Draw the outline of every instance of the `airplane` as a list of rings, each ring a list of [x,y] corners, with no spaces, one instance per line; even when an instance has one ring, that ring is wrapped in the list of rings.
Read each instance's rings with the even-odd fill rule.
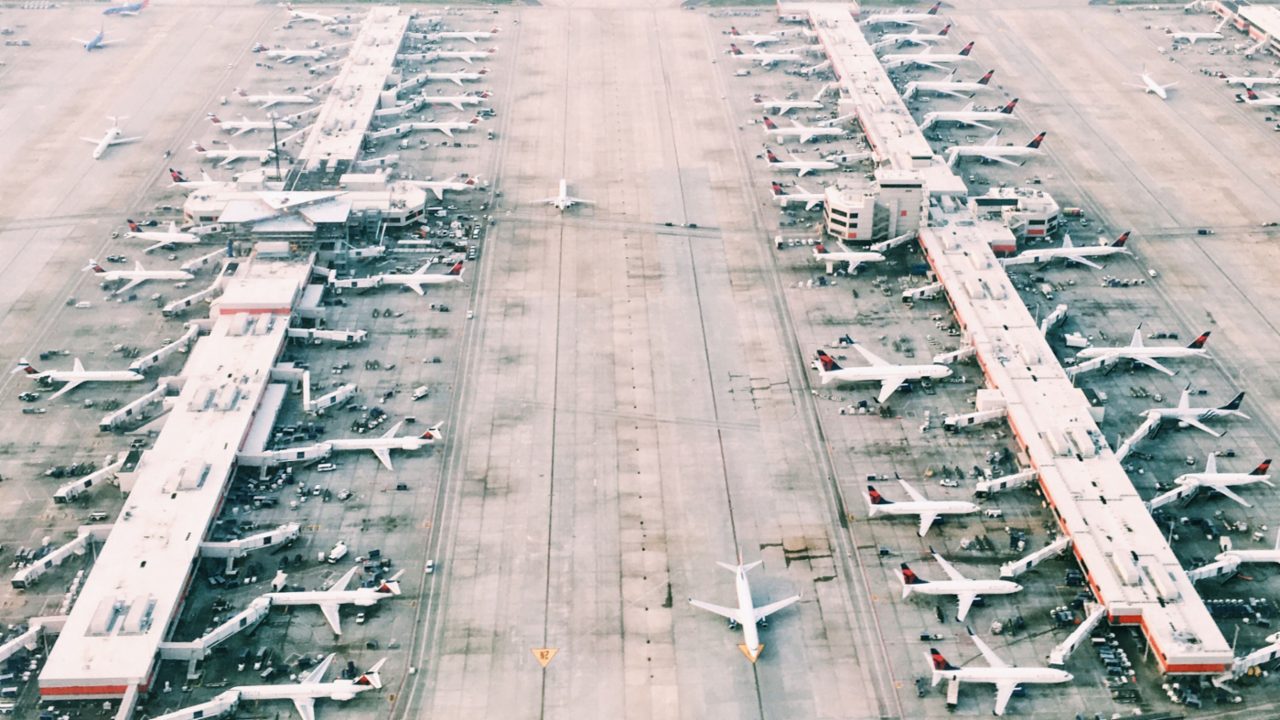
[[[437,200],[443,200],[445,191],[466,191],[476,188],[477,179],[474,177],[470,177],[464,181],[460,181],[453,179],[442,181],[401,181],[409,185],[432,191]]]
[[[1260,563],[1267,562],[1280,563],[1280,531],[1278,531],[1276,544],[1272,549],[1252,550],[1231,549],[1218,554],[1215,559],[1219,561],[1233,561],[1237,564],[1244,563]]]
[[[887,362],[866,349],[859,343],[853,342],[848,345],[860,353],[870,366],[842,368],[832,357],[822,350],[817,351],[817,363],[822,386],[834,381],[840,383],[854,383],[881,382],[881,388],[877,398],[879,403],[885,403],[893,393],[907,381],[928,378],[939,379],[949,377],[953,372],[948,366],[936,364],[920,365],[895,365]]]
[[[88,40],[72,39],[81,44],[87,52],[104,48],[118,41],[109,41],[105,39],[105,30],[100,28],[99,32]]]
[[[129,370],[109,371],[87,371],[78,357],[73,360],[73,369],[69,371],[50,370],[46,371],[39,371],[24,358],[20,360],[11,374],[23,372],[32,380],[48,383],[66,383],[50,397],[51,400],[67,393],[86,382],[136,382],[145,379],[141,374]]]
[[[463,71],[448,73],[429,72],[423,73],[421,77],[425,82],[438,81],[450,81],[460,86],[465,82],[480,81],[487,73],[487,69],[482,69],[476,72],[463,72]]]
[[[828,274],[834,273],[836,264],[842,262],[848,263],[848,269],[851,273],[863,262],[882,262],[885,258],[880,252],[864,251],[852,251],[837,241],[839,249],[834,251],[829,249],[821,242],[814,247],[813,256],[817,261],[825,263]]]
[[[759,640],[758,625],[767,626],[767,617],[772,614],[793,604],[800,600],[800,595],[796,595],[756,608],[752,596],[747,575],[750,570],[762,564],[761,560],[744,565],[740,553],[737,565],[720,562],[716,564],[735,574],[735,584],[738,607],[725,607],[689,598],[689,602],[694,606],[720,615],[728,619],[732,628],[741,626],[745,642],[739,647],[752,663],[756,662],[765,646]]]
[[[448,121],[418,122],[412,123],[412,127],[416,130],[435,131],[439,131],[447,137],[452,138],[455,131],[464,131],[472,129],[481,122],[481,118],[478,116],[468,121]]]
[[[231,133],[234,138],[252,131],[261,129],[292,130],[293,126],[289,123],[282,120],[265,120],[255,121],[242,114],[240,120],[223,121],[213,113],[208,113],[208,117],[213,124],[224,131]]]
[[[869,505],[868,516],[873,518],[879,515],[895,516],[904,515],[915,515],[919,517],[919,526],[918,535],[923,538],[939,515],[969,514],[980,510],[976,504],[966,501],[930,501],[901,478],[896,478],[910,497],[911,501],[891,501],[883,498],[873,485],[867,484],[867,497]]]
[[[190,180],[185,177],[182,172],[173,168],[168,169],[173,184],[185,188],[195,189],[221,187],[227,183],[223,181],[217,181],[205,171],[201,168],[201,180]]]
[[[1012,166],[1020,166],[1024,163],[1026,158],[1037,156],[1041,154],[1040,146],[1048,133],[1043,131],[1038,134],[1025,146],[999,146],[995,144],[998,140],[1000,133],[996,133],[982,145],[964,146],[955,146],[947,149],[948,161],[948,167],[953,166],[959,158],[977,158],[983,161],[993,161]],[[1022,162],[1014,161],[1023,158]]]
[[[913,593],[935,596],[940,595],[956,595],[958,602],[957,621],[964,621],[972,605],[979,595],[998,595],[1018,593],[1023,587],[1017,583],[1006,580],[980,580],[968,579],[931,547],[929,551],[950,579],[945,581],[927,581],[917,576],[907,563],[901,563],[901,579],[903,583],[903,600],[907,599]]]
[[[990,82],[995,70],[988,70],[978,81],[960,81],[954,79],[957,72],[953,71],[944,81],[912,81],[906,84],[903,94],[903,99],[909,99],[919,92],[929,92],[962,98],[971,97],[978,92],[991,87]]]
[[[560,181],[558,195],[548,198],[542,198],[535,202],[548,204],[563,212],[563,211],[576,204],[594,204],[594,201],[588,200],[567,195],[567,180],[563,178]]]
[[[389,470],[394,471],[389,451],[395,449],[409,451],[415,451],[444,439],[440,429],[441,424],[437,423],[418,436],[395,437],[403,425],[402,421],[397,423],[379,438],[346,438],[332,439],[323,441],[335,450],[346,451],[367,449],[373,452],[382,465]]]
[[[468,64],[472,64],[475,60],[482,59],[497,52],[495,48],[491,48],[483,51],[436,51],[432,53],[433,60],[449,59],[454,60],[460,60]]]
[[[1194,44],[1201,40],[1221,40],[1225,38],[1221,31],[1228,22],[1230,18],[1224,17],[1214,29],[1215,30],[1207,32],[1187,31],[1178,31],[1168,30],[1166,33],[1170,35],[1173,42],[1185,42],[1189,44]]]
[[[1207,352],[1204,348],[1210,335],[1210,331],[1206,331],[1200,335],[1186,347],[1161,346],[1153,347],[1144,346],[1141,335],[1141,324],[1135,330],[1129,345],[1117,347],[1101,347],[1085,348],[1076,354],[1076,359],[1100,359],[1105,363],[1125,358],[1148,366],[1170,376],[1176,373],[1157,361],[1157,359],[1195,357],[1207,357]]]
[[[1272,95],[1268,94],[1264,95],[1260,95],[1251,88],[1246,88],[1244,103],[1251,106],[1269,108],[1280,107],[1280,96]]]
[[[81,271],[91,271],[97,275],[101,281],[109,282],[119,280],[126,280],[125,284],[113,293],[117,295],[148,281],[157,280],[180,281],[187,281],[192,280],[194,276],[186,271],[176,270],[145,270],[140,262],[136,262],[134,270],[118,270],[108,271],[102,268],[95,260],[91,259],[86,267]]]
[[[975,110],[975,103],[970,102],[962,109],[958,111],[933,111],[926,113],[920,126],[922,130],[926,129],[938,123],[950,122],[968,126],[978,127],[991,131],[996,129],[988,123],[1002,123],[1013,119],[1013,113],[1019,98],[1014,98],[1002,108],[998,110],[981,111]]]
[[[352,579],[360,567],[353,567],[328,589],[312,591],[272,592],[265,595],[273,606],[317,605],[335,635],[342,636],[339,612],[341,606],[347,604],[363,607],[373,606],[382,600],[401,595],[401,589],[398,581],[404,571],[402,569],[390,578],[381,582],[377,587],[362,587],[352,590],[347,589]]]
[[[446,273],[426,273],[426,271],[433,263],[429,261],[413,273],[407,274],[384,274],[380,276],[383,284],[396,284],[408,287],[420,296],[425,294],[423,285],[436,285],[454,282],[462,282],[463,262],[458,262]]]
[[[1168,90],[1176,86],[1176,82],[1162,85],[1156,82],[1144,68],[1143,72],[1138,76],[1142,79],[1142,84],[1126,83],[1131,87],[1142,89],[1145,93],[1154,94],[1163,100],[1168,100]]]
[[[479,105],[492,96],[488,91],[479,94],[469,95],[447,96],[438,96],[423,95],[418,98],[417,102],[422,105],[449,105],[454,107],[459,110],[465,110],[465,106],[470,105]]]
[[[1174,479],[1174,484],[1186,488],[1207,488],[1221,494],[1247,508],[1253,506],[1230,489],[1260,483],[1275,488],[1268,473],[1271,459],[1267,458],[1249,473],[1219,473],[1216,468],[1216,453],[1210,453],[1207,458],[1205,469],[1201,472],[1184,474]]]
[[[322,680],[336,655],[330,654],[313,669],[301,677],[297,683],[277,685],[257,685],[232,687],[208,701],[153,718],[153,720],[192,720],[215,717],[231,711],[242,701],[291,700],[301,720],[315,720],[315,699],[327,699],[343,702],[351,700],[361,693],[383,687],[379,672],[387,658],[380,659],[371,669],[351,679],[336,679],[327,683]]]
[[[234,92],[251,104],[259,104],[260,109],[266,109],[279,104],[310,104],[316,102],[313,98],[304,94],[291,94],[277,95],[273,93],[251,95],[241,88],[235,88]]]
[[[799,142],[804,143],[817,139],[837,138],[846,136],[847,131],[838,127],[820,127],[806,126],[793,119],[791,127],[779,127],[767,116],[762,116],[766,134],[771,135],[783,142],[788,137],[794,137],[799,138]]]
[[[141,11],[149,6],[149,0],[142,0],[139,2],[134,2],[110,7],[105,9],[102,14],[108,16],[114,15],[127,16],[137,16]]]
[[[1132,231],[1126,231],[1109,244],[1100,244],[1092,246],[1074,246],[1069,234],[1064,234],[1062,247],[1038,250],[1027,250],[1014,256],[1001,259],[1001,264],[1006,267],[1027,264],[1043,263],[1059,258],[1072,262],[1086,265],[1094,269],[1102,269],[1102,267],[1087,258],[1119,254],[1132,255],[1125,245]]]
[[[1155,418],[1160,421],[1175,421],[1182,427],[1190,426],[1203,431],[1217,438],[1224,434],[1205,425],[1202,421],[1217,417],[1234,416],[1248,420],[1252,419],[1239,410],[1245,395],[1243,391],[1239,392],[1231,401],[1220,407],[1190,407],[1191,387],[1189,383],[1182,393],[1178,406],[1174,408],[1153,408],[1140,412],[1140,416],[1148,419]]]
[[[825,170],[834,170],[840,167],[837,163],[826,160],[811,161],[797,160],[780,161],[770,148],[765,147],[768,165],[773,169],[782,170],[797,170],[797,177],[802,177],[811,172]]]
[[[822,100],[831,85],[825,85],[818,90],[811,100],[780,100],[765,98],[758,94],[752,97],[753,102],[759,105],[766,110],[771,110],[780,115],[785,115],[792,109],[821,109],[825,106]]]
[[[197,142],[193,141],[192,148],[206,160],[220,160],[218,167],[225,167],[240,160],[255,159],[265,164],[275,156],[275,151],[270,149],[256,150],[239,150],[229,143],[225,150],[211,150],[207,149]]]
[[[1239,84],[1249,88],[1255,85],[1280,85],[1280,76],[1229,76],[1224,80],[1228,84]]]
[[[894,24],[920,27],[922,23],[933,20],[938,18],[938,12],[941,7],[941,2],[937,2],[925,12],[913,11],[888,11],[874,14],[861,22],[862,26],[869,27],[885,24]]]
[[[753,47],[757,47],[782,40],[782,36],[778,33],[756,34],[744,34],[738,31],[737,26],[731,26],[730,35],[736,39],[745,42],[751,43]]]
[[[290,14],[290,21],[294,20],[316,22],[325,25],[337,24],[339,22],[336,17],[315,13],[297,10],[293,7],[291,3],[285,2],[284,6]]]
[[[971,40],[958,53],[950,54],[934,54],[931,47],[920,53],[898,54],[890,54],[882,57],[881,61],[886,69],[892,69],[916,65],[945,70],[949,69],[947,65],[961,62],[969,57],[975,43]]]
[[[447,31],[437,32],[430,35],[428,39],[435,40],[463,39],[477,45],[478,40],[487,40],[492,38],[499,33],[499,28],[494,27],[487,31]]]
[[[923,46],[936,44],[944,40],[952,28],[952,24],[948,24],[936,33],[921,33],[917,27],[909,33],[889,33],[882,35],[878,41],[872,44],[873,51],[886,47],[906,44],[919,45]]]
[[[1059,684],[1073,681],[1073,675],[1065,671],[1046,667],[1029,667],[1011,666],[999,658],[972,630],[967,628],[969,635],[986,660],[988,667],[957,667],[948,662],[937,648],[930,648],[930,659],[932,667],[932,685],[936,686],[942,678],[955,683],[970,682],[995,684],[996,698],[993,714],[1002,716],[1011,697],[1019,685],[1030,684]]]
[[[329,55],[322,49],[304,49],[300,50],[284,49],[277,49],[269,50],[265,53],[266,57],[280,61],[284,63],[290,63],[294,60],[300,58],[314,60],[324,59]]]
[[[168,231],[145,231],[134,221],[130,219],[126,221],[130,230],[124,234],[126,238],[143,240],[156,243],[143,250],[145,254],[157,249],[175,244],[196,244],[200,242],[200,238],[196,234],[179,231],[176,221],[171,221]]]
[[[785,208],[794,202],[805,202],[805,211],[811,210],[816,206],[825,203],[825,192],[809,192],[797,184],[796,189],[800,192],[794,193],[787,193],[779,182],[771,182],[772,194],[780,207]]]
[[[123,137],[123,132],[117,122],[125,116],[108,116],[113,123],[104,133],[103,137],[97,139],[84,137],[80,139],[95,145],[92,155],[93,160],[99,160],[111,146],[115,145],[136,142],[142,139],[141,137]]]
[[[770,68],[779,63],[787,64],[802,63],[806,61],[805,57],[799,53],[789,52],[763,53],[764,52],[745,53],[734,44],[730,43],[730,54],[737,58],[759,63],[763,68]]]

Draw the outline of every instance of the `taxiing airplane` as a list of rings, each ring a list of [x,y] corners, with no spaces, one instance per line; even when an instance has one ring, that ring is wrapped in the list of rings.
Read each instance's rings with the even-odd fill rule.
[[[825,202],[825,192],[809,192],[797,184],[796,188],[798,192],[788,193],[779,182],[772,182],[771,187],[775,200],[781,208],[785,208],[794,203],[804,203],[806,211],[811,210],[815,207]]]
[[[273,606],[289,606],[316,605],[335,635],[342,636],[339,612],[342,605],[354,605],[358,607],[369,607],[375,605],[381,601],[401,594],[401,589],[398,581],[404,571],[400,571],[375,587],[362,587],[352,590],[347,589],[356,572],[360,570],[359,566],[353,567],[328,589],[315,591],[272,592],[265,595]]]
[[[133,270],[117,270],[107,271],[98,264],[96,260],[91,259],[83,271],[92,271],[102,281],[110,282],[124,279],[125,284],[113,293],[118,295],[148,281],[158,280],[179,282],[192,280],[194,276],[188,272],[180,270],[146,270],[139,261]]]
[[[948,24],[936,33],[921,33],[918,27],[909,33],[889,33],[882,35],[878,41],[872,44],[873,50],[878,50],[889,46],[899,47],[906,44],[923,46],[936,44],[944,40],[952,28],[952,24]]]
[[[235,88],[234,92],[246,101],[250,103],[259,105],[259,108],[264,110],[279,104],[311,104],[316,101],[307,94],[286,94],[278,95],[274,93],[258,94],[249,94],[241,88]]]
[[[794,64],[807,62],[802,54],[794,52],[782,52],[768,53],[764,52],[744,53],[736,44],[730,43],[730,54],[739,59],[757,62],[764,68],[770,68],[777,64]]]
[[[920,126],[922,130],[939,123],[955,123],[967,126],[977,127],[992,131],[996,129],[993,125],[1009,121],[1014,118],[1013,113],[1019,98],[1014,98],[999,110],[975,110],[975,103],[970,102],[962,109],[958,111],[933,111],[926,113]]]
[[[23,372],[32,380],[48,383],[65,383],[48,399],[54,399],[69,392],[84,383],[99,382],[136,382],[145,379],[142,375],[130,370],[108,371],[87,371],[78,357],[73,360],[73,369],[68,371],[51,370],[47,371],[39,371],[24,358],[20,360],[11,374]]]
[[[886,499],[871,485],[867,484],[867,498],[869,505],[868,516],[873,518],[880,515],[891,516],[918,515],[919,523],[918,536],[924,537],[938,516],[969,514],[976,512],[980,509],[976,504],[966,501],[930,501],[901,478],[897,479],[911,499],[910,501],[891,501]]]
[[[1096,347],[1086,348],[1075,354],[1078,360],[1099,359],[1107,363],[1122,359],[1128,359],[1145,365],[1170,376],[1176,373],[1156,360],[1195,357],[1207,357],[1207,352],[1204,348],[1210,335],[1210,330],[1203,333],[1185,347],[1160,346],[1152,347],[1144,346],[1141,334],[1141,324],[1135,330],[1129,345],[1116,347]]]
[[[224,167],[241,160],[250,159],[255,159],[264,164],[276,156],[274,150],[269,149],[255,150],[241,150],[228,143],[226,149],[218,150],[210,150],[204,147],[199,143],[193,141],[192,148],[206,160],[219,160],[218,167]]]
[[[290,21],[316,22],[325,25],[337,24],[339,22],[336,17],[310,12],[298,10],[293,7],[291,3],[285,2],[284,6],[287,10],[290,16]]]
[[[903,584],[903,600],[915,593],[932,596],[945,595],[953,595],[957,597],[958,603],[957,620],[963,622],[975,601],[979,595],[998,595],[1018,593],[1023,587],[1017,583],[1006,580],[977,580],[967,578],[931,547],[931,554],[948,576],[950,580],[940,581],[928,581],[921,578],[905,563],[901,563],[901,577]]]
[[[1245,98],[1243,102],[1248,105],[1256,107],[1273,108],[1280,107],[1280,96],[1269,94],[1260,94],[1256,92],[1251,88],[1246,88]]]
[[[756,662],[765,646],[759,640],[758,625],[767,626],[767,617],[772,614],[793,604],[800,600],[800,595],[796,595],[756,608],[752,596],[747,576],[750,570],[760,565],[762,560],[744,565],[740,554],[738,565],[720,562],[716,564],[735,574],[735,582],[737,607],[725,607],[689,598],[689,602],[694,606],[720,615],[728,619],[731,627],[741,626],[745,642],[739,647],[752,663]]]
[[[832,382],[843,383],[858,383],[878,382],[882,385],[876,400],[880,403],[884,403],[906,382],[925,378],[938,379],[949,377],[952,373],[951,369],[945,365],[931,364],[894,365],[889,363],[865,348],[860,343],[852,342],[849,346],[860,353],[869,365],[862,367],[842,367],[832,357],[822,350],[817,350],[817,362],[821,384],[825,385]]]
[[[837,163],[827,160],[807,161],[794,159],[783,161],[776,156],[771,149],[766,148],[766,158],[770,168],[778,170],[797,170],[797,177],[802,177],[811,172],[817,171],[838,169],[840,167]]]
[[[757,47],[768,44],[778,42],[783,39],[780,33],[757,34],[743,33],[739,32],[736,26],[731,26],[730,33],[736,40],[750,43],[753,47]]]
[[[453,179],[441,181],[401,181],[407,184],[431,191],[435,196],[437,200],[443,200],[445,191],[452,191],[463,192],[471,190],[475,188],[478,180],[474,177],[470,177],[463,181]]]
[[[914,81],[908,82],[903,92],[903,98],[908,99],[921,92],[927,92],[963,98],[970,97],[983,90],[991,87],[990,83],[995,71],[989,69],[978,81],[962,81],[954,79],[957,73],[953,71],[945,80],[937,81]]]
[[[429,261],[413,273],[405,274],[384,274],[380,276],[383,284],[392,285],[401,285],[409,288],[419,295],[425,295],[424,285],[440,285],[455,282],[462,282],[463,262],[458,262],[446,273],[426,273],[433,263]]]
[[[1238,393],[1231,401],[1221,407],[1190,407],[1191,387],[1189,383],[1182,393],[1177,408],[1153,408],[1140,412],[1141,416],[1148,419],[1155,418],[1159,421],[1168,421],[1177,422],[1180,426],[1196,428],[1215,437],[1220,437],[1224,434],[1207,426],[1203,421],[1218,417],[1235,416],[1247,420],[1252,419],[1239,410],[1245,395],[1243,391]]]
[[[1171,30],[1167,31],[1173,42],[1185,42],[1189,44],[1194,44],[1201,40],[1210,40],[1214,41],[1224,39],[1224,35],[1221,32],[1230,19],[1225,16],[1212,31],[1175,31]]]
[[[1028,264],[1044,263],[1060,258],[1071,262],[1083,264],[1095,269],[1103,269],[1100,265],[1087,259],[1093,257],[1103,257],[1118,254],[1132,255],[1125,245],[1131,233],[1126,231],[1109,244],[1100,244],[1093,246],[1075,246],[1072,242],[1069,234],[1064,234],[1062,247],[1037,250],[1027,250],[1014,256],[1001,259],[1001,264],[1005,267]]]
[[[491,39],[499,33],[499,28],[494,27],[487,31],[445,31],[433,33],[429,36],[429,39],[439,41],[439,40],[462,39],[477,45],[479,40],[486,40]]]
[[[969,635],[987,662],[988,667],[957,667],[948,662],[937,648],[930,648],[930,660],[932,667],[932,685],[936,686],[942,679],[958,683],[968,682],[994,684],[996,691],[996,699],[993,714],[999,716],[1003,715],[1009,701],[1019,685],[1040,684],[1059,684],[1069,682],[1073,679],[1073,675],[1065,671],[1046,667],[1024,666],[1012,666],[1001,659],[969,628]]]
[[[222,120],[213,113],[208,113],[209,120],[217,127],[226,132],[232,133],[234,138],[255,130],[271,130],[273,126],[277,130],[292,130],[293,126],[289,123],[278,119],[273,122],[271,119],[255,121],[249,119],[246,115],[241,115],[241,120]]]
[[[924,23],[938,19],[938,12],[941,7],[941,2],[937,2],[926,11],[890,11],[882,12],[871,15],[860,23],[866,27],[874,27],[880,25],[892,24],[919,27]]]
[[[764,109],[773,111],[780,115],[785,115],[793,109],[811,109],[820,110],[825,106],[822,100],[831,86],[824,84],[810,100],[781,100],[766,98],[758,94],[752,97],[753,102],[759,105]]]
[[[1168,100],[1168,90],[1176,86],[1176,82],[1162,85],[1154,80],[1145,69],[1139,74],[1142,84],[1128,84],[1129,86],[1144,90],[1145,93],[1154,94],[1163,100]]]
[[[284,63],[290,63],[299,58],[305,59],[316,60],[323,59],[329,56],[323,49],[315,48],[317,49],[274,49],[266,51],[266,57],[280,61]]]
[[[1020,166],[1029,158],[1042,154],[1040,147],[1048,132],[1042,132],[1038,134],[1025,146],[1002,146],[996,145],[1000,135],[999,131],[981,145],[951,147],[947,151],[949,166],[954,166],[957,160],[961,158],[975,158],[985,162],[992,161],[1012,166]]]
[[[135,2],[118,5],[106,8],[102,14],[109,16],[113,15],[126,16],[137,16],[141,11],[149,6],[149,0],[142,0],[139,2]]]
[[[90,52],[94,50],[104,48],[118,41],[109,41],[105,39],[105,30],[101,29],[94,36],[87,40],[77,39],[72,38],[76,42],[81,44],[86,51]]]
[[[798,138],[802,144],[817,139],[826,139],[843,137],[848,134],[845,129],[838,127],[825,127],[807,126],[792,119],[792,127],[779,127],[767,116],[763,116],[763,123],[766,134],[774,137],[782,141],[790,137]]]
[[[403,425],[403,421],[397,423],[379,438],[343,438],[324,440],[335,451],[370,450],[387,470],[395,471],[389,454],[392,449],[414,451],[444,440],[443,435],[440,429],[442,424],[438,423],[417,436],[395,437]]]
[[[137,239],[155,243],[143,250],[145,254],[157,249],[177,244],[196,244],[200,242],[200,237],[195,234],[180,231],[176,221],[171,221],[168,231],[144,231],[135,221],[128,219],[127,224],[130,229],[124,236],[130,239]]]
[[[957,53],[949,54],[934,53],[931,47],[920,53],[908,54],[890,54],[882,57],[881,61],[886,69],[893,69],[911,66],[921,66],[944,70],[950,70],[948,66],[966,60],[970,55],[975,43],[971,41]]]
[[[125,116],[109,116],[112,124],[104,133],[103,137],[97,139],[85,137],[80,139],[95,145],[92,155],[93,160],[99,160],[111,146],[136,142],[142,139],[141,137],[123,137],[123,132],[117,123]]]
[[[565,210],[577,204],[592,205],[594,201],[567,195],[567,179],[561,178],[559,185],[558,195],[552,197],[540,199],[534,202],[548,204],[563,212]]]
[[[425,82],[438,81],[449,81],[461,86],[466,82],[474,82],[483,79],[487,74],[487,69],[482,69],[476,72],[467,72],[463,71],[443,73],[441,72],[427,72],[420,75]]]
[[[813,256],[819,262],[825,263],[827,274],[834,273],[836,264],[841,263],[848,263],[848,272],[853,272],[861,264],[865,262],[880,262],[886,259],[880,252],[864,251],[857,251],[851,250],[837,241],[838,249],[834,250],[827,248],[825,244],[819,243],[814,247]]]
[[[465,106],[472,105],[478,106],[492,96],[488,91],[477,94],[459,95],[455,96],[425,95],[420,96],[416,101],[419,105],[449,105],[459,110],[465,110]]]
[[[1267,458],[1253,470],[1247,473],[1219,473],[1216,468],[1216,453],[1210,453],[1207,458],[1205,469],[1201,472],[1184,474],[1174,479],[1174,484],[1183,487],[1206,488],[1221,494],[1247,508],[1253,506],[1231,489],[1260,483],[1275,488],[1268,473],[1271,459]]]

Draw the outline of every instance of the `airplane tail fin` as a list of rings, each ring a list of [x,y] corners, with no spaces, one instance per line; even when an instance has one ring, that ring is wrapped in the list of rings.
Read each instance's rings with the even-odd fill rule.
[[[1259,97],[1252,87],[1246,87],[1246,95],[1247,99],[1252,100],[1258,100]]]
[[[439,422],[427,429],[420,437],[421,439],[430,440],[443,440],[443,436],[441,429],[443,423]]]
[[[1002,114],[1012,114],[1018,102],[1019,98],[1013,98],[1001,111]]]
[[[943,27],[938,33],[938,35],[943,37],[947,36],[953,25],[949,23]]]
[[[776,124],[767,116],[763,116],[763,123],[767,129],[772,130],[778,129],[777,128]]]
[[[1235,411],[1239,409],[1245,396],[1245,392],[1241,391],[1229,402],[1219,408],[1220,410]]]
[[[1205,331],[1187,346],[1190,349],[1203,349],[1212,331]]]
[[[19,372],[23,372],[28,375],[33,375],[38,374],[39,371],[28,362],[26,358],[21,358],[10,374],[15,374]]]
[[[464,265],[463,261],[459,261],[450,269],[447,275],[452,276],[459,277],[463,274]]]
[[[402,569],[389,578],[382,581],[377,588],[377,593],[389,594],[397,596],[403,594],[398,581],[405,571]]]
[[[820,255],[829,254],[830,251],[826,249],[824,244],[818,243],[814,249],[814,255]]]
[[[822,350],[818,350],[816,354],[824,372],[830,372],[842,369],[840,365],[832,357]]]
[[[929,656],[932,666],[932,685],[936,686],[939,681],[944,677],[943,673],[950,671],[958,670],[959,668],[951,664],[941,653],[936,647],[931,647]]]
[[[902,596],[904,600],[911,595],[914,586],[924,584],[928,582],[920,578],[909,567],[907,563],[901,563],[901,580],[903,584],[903,591]]]
[[[141,229],[135,221],[131,219],[127,219],[126,222],[128,227],[131,232],[139,232]]]
[[[778,182],[771,182],[771,188],[773,195],[780,197],[786,195],[786,193],[782,187]]]
[[[1112,247],[1121,248],[1123,247],[1130,237],[1131,231],[1126,231],[1114,240],[1111,245]]]
[[[735,43],[730,43],[730,50],[731,54],[738,56],[743,55],[743,53],[740,48],[737,47]]]
[[[207,116],[213,124],[217,125],[221,125],[221,120],[214,113],[210,112],[211,113],[207,113]]]
[[[970,55],[975,44],[975,41],[970,41],[959,51],[958,55],[966,57]]]
[[[867,491],[869,502],[873,509],[877,506],[894,504],[893,502],[883,497],[872,485],[868,484],[867,487]]]
[[[385,663],[388,658],[382,658],[370,669],[356,678],[352,684],[359,685],[371,686],[377,689],[382,688],[382,681],[379,674],[380,669]]]
[[[770,148],[766,148],[766,158],[769,163],[778,163],[779,160]]]
[[[731,25],[730,34],[733,36],[738,36],[741,34],[736,27],[737,26]]]
[[[198,141],[193,141],[191,146],[194,151],[202,154],[207,152],[207,149],[202,146]]]
[[[185,176],[179,171],[173,168],[168,168],[169,172],[171,176],[171,180],[175,183],[186,182]]]
[[[983,85],[988,85],[993,77],[995,70],[991,69],[986,72],[977,82],[978,84]]]
[[[717,561],[717,565],[727,570],[736,574],[740,571],[747,572],[762,564],[762,560],[755,561],[751,563],[743,563],[740,556],[738,564],[725,563]]]
[[[1042,131],[1037,134],[1027,146],[1028,148],[1037,149],[1039,148],[1047,135],[1047,131]]]
[[[90,259],[87,265],[81,271],[91,271],[98,275],[106,272],[95,259]]]
[[[934,4],[927,12],[927,14],[932,15],[937,15],[942,5],[941,1]]]
[[[1255,476],[1260,476],[1265,475],[1268,473],[1271,462],[1271,458],[1267,458],[1258,465],[1254,470],[1250,472],[1250,475]]]

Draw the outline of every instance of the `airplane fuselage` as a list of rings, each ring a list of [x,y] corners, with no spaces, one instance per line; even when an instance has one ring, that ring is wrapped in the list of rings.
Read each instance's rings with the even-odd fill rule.
[[[1020,684],[1057,684],[1071,681],[1074,677],[1068,672],[1051,668],[1024,667],[969,667],[950,671],[940,670],[935,672],[934,676],[962,682],[985,683],[1001,683],[1012,682]]]
[[[821,384],[825,385],[832,382],[843,383],[879,382],[889,379],[912,380],[926,378],[947,378],[953,373],[946,365],[923,365],[870,366],[842,367],[837,370],[820,372]]]
[[[967,514],[979,511],[977,504],[965,501],[894,501],[890,504],[874,505],[870,506],[869,516],[874,517],[878,515],[899,516],[919,516],[923,514],[942,515],[950,515]]]

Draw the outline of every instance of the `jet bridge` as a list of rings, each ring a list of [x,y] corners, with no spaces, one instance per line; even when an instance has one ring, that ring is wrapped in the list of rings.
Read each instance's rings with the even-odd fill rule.
[[[254,551],[287,543],[299,537],[300,525],[294,521],[268,531],[259,533],[235,540],[219,542],[201,542],[199,548],[200,556],[204,558],[225,558],[227,562],[227,569],[231,571],[235,559],[241,558]]]
[[[130,365],[129,369],[135,372],[141,373],[166,359],[177,352],[188,349],[199,333],[199,326],[193,323],[186,324],[186,330],[182,336],[158,349],[136,360]]]
[[[1051,651],[1048,660],[1049,665],[1056,667],[1062,667],[1074,652],[1100,623],[1107,613],[1105,606],[1096,604],[1090,604],[1093,608],[1083,622],[1074,629],[1072,633]]]
[[[1243,676],[1252,668],[1280,657],[1280,632],[1268,636],[1266,640],[1268,644],[1256,650],[1234,660],[1231,667],[1227,672],[1216,677],[1211,681],[1214,685],[1220,687],[1225,683],[1238,679]]]
[[[1025,486],[1037,479],[1038,473],[1033,469],[1000,477],[987,481],[980,481],[975,486],[975,494],[982,493],[988,493]]]
[[[1040,563],[1063,552],[1071,545],[1071,537],[1063,535],[1048,545],[1027,555],[1022,559],[1001,565],[1000,577],[1006,579],[1016,577],[1026,572]]]
[[[99,422],[99,430],[105,432],[117,428],[128,420],[138,417],[138,411],[151,404],[162,400],[166,395],[170,386],[168,382],[161,380],[154,389],[114,411],[104,416]]]
[[[38,647],[37,642],[40,637],[45,634],[55,635],[60,631],[66,620],[66,615],[60,616],[48,616],[31,618],[28,622],[28,629],[6,642],[0,645],[0,662],[4,662],[22,649],[33,651]]]
[[[128,458],[128,454],[122,452],[114,463],[109,461],[107,465],[94,472],[63,484],[54,492],[53,501],[58,504],[68,503],[100,482],[114,476],[117,471],[122,467]]]
[[[40,577],[61,564],[73,555],[82,556],[90,542],[104,542],[114,526],[108,524],[80,525],[75,538],[59,547],[37,561],[17,571],[11,581],[12,587],[21,589],[32,586]]]
[[[196,640],[185,642],[160,642],[159,650],[161,658],[167,660],[186,660],[193,663],[206,657],[213,648],[237,634],[257,626],[270,613],[271,601],[264,596],[255,599],[244,609]]]

